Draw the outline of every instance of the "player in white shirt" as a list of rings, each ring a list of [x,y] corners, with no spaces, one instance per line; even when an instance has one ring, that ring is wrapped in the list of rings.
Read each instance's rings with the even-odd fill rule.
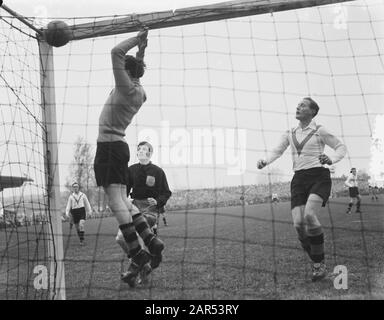
[[[322,227],[317,217],[321,207],[325,205],[328,200],[331,190],[332,183],[329,169],[322,165],[330,165],[339,161],[346,155],[346,147],[341,141],[322,126],[316,124],[312,119],[317,115],[319,108],[317,104],[313,99],[307,97],[301,100],[296,109],[296,119],[300,121],[298,126],[287,131],[283,135],[278,145],[266,159],[259,160],[257,165],[260,170],[281,156],[286,149],[290,146],[293,160],[293,169],[295,173],[291,183],[291,209],[294,226],[297,232],[300,243],[311,259],[313,263],[312,270],[312,281],[320,280],[326,276],[326,266],[324,260],[324,235]],[[323,152],[326,144],[336,152],[333,157],[328,156]]]
[[[360,207],[361,205],[361,197],[359,194],[358,185],[358,181],[356,168],[351,168],[350,173],[346,181],[345,180],[345,184],[349,189],[350,202],[349,202],[346,214],[350,214],[351,212],[352,207],[356,199],[356,213],[361,213]]]
[[[272,193],[271,198],[272,203],[276,203],[279,202],[279,198],[277,193]]]
[[[80,191],[80,185],[76,182],[72,184],[73,192],[69,196],[66,208],[66,216],[70,218],[71,223],[75,225],[80,242],[82,246],[84,243],[85,227],[86,213],[91,214],[92,210],[90,204],[86,195]]]

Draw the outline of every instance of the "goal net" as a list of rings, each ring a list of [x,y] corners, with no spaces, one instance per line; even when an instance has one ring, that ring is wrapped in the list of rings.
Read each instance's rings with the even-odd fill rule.
[[[306,1],[271,1],[267,9],[258,1],[243,1],[175,11],[112,17],[60,18],[70,26],[75,39],[62,47],[53,49],[54,59],[58,153],[58,171],[60,175],[58,215],[64,215],[71,184],[78,180],[82,191],[88,195],[92,209],[85,222],[85,245],[80,247],[75,228],[71,229],[68,219],[63,224],[63,236],[66,298],[71,299],[315,299],[323,298],[336,299],[383,297],[384,284],[380,260],[380,246],[383,229],[381,212],[383,203],[380,176],[380,160],[372,160],[372,136],[377,150],[382,143],[376,123],[383,112],[383,21],[384,6],[381,1],[367,0],[300,8],[309,5]],[[92,169],[101,109],[114,85],[110,52],[117,43],[132,36],[144,25],[150,28],[145,56],[147,68],[141,82],[147,94],[147,100],[125,132],[131,155],[130,164],[137,163],[136,148],[140,141],[149,141],[154,147],[152,162],[164,169],[173,194],[166,205],[167,226],[159,219],[159,236],[166,244],[163,262],[141,289],[131,289],[120,280],[120,274],[128,269],[129,259],[114,240],[119,226],[111,213],[103,190],[96,187]],[[311,284],[311,264],[300,245],[292,222],[290,202],[290,180],[293,174],[290,150],[270,166],[260,171],[256,166],[257,161],[271,152],[284,132],[296,126],[295,112],[298,102],[309,95],[321,106],[316,122],[325,126],[346,144],[348,153],[342,161],[331,167],[333,184],[331,198],[318,216],[325,232],[325,254],[330,276],[318,285]],[[43,165],[45,154],[41,149],[44,140],[39,93],[40,73],[36,40],[22,32],[13,19],[2,19],[1,36],[11,54],[4,56],[3,70],[9,70],[8,78],[2,74],[1,82],[9,100],[1,111],[4,116],[0,126],[8,129],[12,138],[0,141],[9,156],[3,157],[1,174],[16,161],[17,175],[26,173],[33,181],[27,185],[39,189],[42,196],[46,190]],[[31,255],[37,250],[26,240],[15,240],[13,247],[9,244],[2,259],[2,277],[11,289],[11,261],[17,265],[12,270],[19,270],[24,255],[14,253],[25,243]],[[362,214],[345,215],[350,198],[344,182],[353,166],[358,170]],[[45,224],[13,229],[13,234],[27,236],[34,230],[34,238]],[[12,189],[14,201],[29,207],[25,189]],[[335,281],[339,270],[348,270],[348,291]],[[371,200],[372,163],[376,163],[375,172],[378,200]],[[33,198],[39,206],[32,212],[48,212],[46,198]],[[7,226],[0,234],[8,239],[11,234]],[[32,148],[28,139],[39,140]],[[259,12],[250,10],[258,2]],[[334,151],[326,148],[325,153],[332,155]]]
[[[48,299],[52,297],[54,282],[50,281],[57,276],[54,261],[55,244],[51,217],[52,213],[48,185],[49,164],[47,148],[47,122],[41,96],[41,79],[45,74],[41,69],[39,49],[35,32],[1,9],[0,22],[0,41],[1,45],[0,70],[0,185],[0,299]]]

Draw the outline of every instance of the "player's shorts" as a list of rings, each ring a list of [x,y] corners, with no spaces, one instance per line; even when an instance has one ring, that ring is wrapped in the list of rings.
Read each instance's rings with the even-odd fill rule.
[[[358,196],[359,194],[358,187],[350,187],[349,190],[349,196],[352,198],[354,198]]]
[[[128,144],[122,141],[116,141],[112,142],[98,142],[97,145],[96,155],[94,161],[94,167],[95,175],[97,186],[101,186],[106,187],[112,184],[128,184],[128,163],[130,159],[130,153],[129,149]]]
[[[332,183],[329,169],[322,167],[317,167],[304,170],[300,170],[296,171],[293,178],[291,182],[291,209],[296,208],[294,207],[305,205],[310,194],[315,194],[321,197],[323,200],[322,206],[324,207],[329,198],[331,191]]]
[[[86,212],[84,206],[83,208],[71,209],[71,214],[73,221],[74,224],[78,224],[80,221],[81,220],[86,220]]]

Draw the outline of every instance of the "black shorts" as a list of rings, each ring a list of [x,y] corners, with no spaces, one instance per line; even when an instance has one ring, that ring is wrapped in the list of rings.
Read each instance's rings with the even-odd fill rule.
[[[317,167],[309,169],[296,171],[293,178],[291,182],[291,209],[298,206],[305,205],[310,194],[315,194],[319,196],[324,200],[322,206],[324,207],[330,195],[332,183],[329,169],[322,167]]]
[[[97,145],[96,155],[94,161],[94,168],[96,181],[98,186],[108,187],[111,184],[119,184],[128,185],[128,163],[130,159],[130,153],[129,149],[128,144],[122,141],[115,141],[113,142],[98,142]]]
[[[358,196],[359,194],[358,187],[350,187],[349,190],[349,196],[352,198],[354,198]]]
[[[81,220],[86,220],[86,212],[84,206],[83,208],[71,209],[71,213],[73,221],[74,224],[78,224],[80,221]]]

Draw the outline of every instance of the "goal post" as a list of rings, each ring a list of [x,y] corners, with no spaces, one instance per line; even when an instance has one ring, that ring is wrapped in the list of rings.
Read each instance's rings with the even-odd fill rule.
[[[46,157],[45,167],[46,171],[46,179],[47,191],[50,228],[47,233],[48,241],[48,256],[50,261],[49,272],[49,286],[51,299],[65,300],[65,283],[64,260],[62,230],[62,224],[60,208],[60,190],[58,148],[56,112],[54,72],[53,55],[53,48],[45,42],[39,41],[40,66],[41,74],[41,103],[43,110],[43,120],[46,126],[46,143],[44,144]]]
[[[72,36],[72,40],[77,40],[107,36],[133,32],[137,31],[140,27],[145,26],[152,30],[155,29],[179,26],[241,17],[303,8],[355,1],[356,0],[250,0],[242,0],[240,1],[229,1],[216,4],[192,7],[158,12],[139,14],[133,14],[122,17],[70,26]]]
[[[60,192],[58,148],[53,56],[53,48],[43,41],[36,39],[42,32],[21,15],[9,8],[1,2],[0,8],[7,12],[9,16],[0,16],[1,20],[9,31],[7,35],[5,27],[1,29],[2,40],[6,45],[4,54],[10,60],[7,64],[1,78],[2,82],[1,90],[8,94],[12,91],[16,104],[9,95],[2,105],[2,126],[6,133],[9,126],[9,133],[19,130],[20,134],[15,134],[15,141],[10,141],[5,135],[0,144],[5,144],[9,163],[2,163],[2,167],[11,166],[13,162],[17,163],[21,159],[12,159],[16,155],[21,156],[31,163],[21,163],[35,175],[36,194],[27,195],[32,199],[21,208],[25,224],[20,227],[21,231],[16,231],[20,236],[15,241],[12,237],[13,231],[5,235],[7,241],[1,258],[10,260],[15,259],[10,243],[16,242],[17,251],[27,250],[27,257],[16,257],[27,262],[26,270],[22,269],[18,260],[15,268],[17,275],[16,283],[7,280],[7,285],[16,291],[15,296],[6,290],[6,298],[16,299],[22,294],[30,298],[30,287],[35,284],[33,276],[37,266],[46,268],[47,273],[41,274],[44,285],[40,288],[33,287],[37,292],[44,288],[49,294],[42,294],[43,299],[66,299],[65,284],[64,263],[60,199]],[[32,220],[34,224],[41,223],[41,232],[34,226],[33,235],[29,234],[26,216],[29,211],[33,212],[28,218],[28,223]],[[11,77],[13,72],[21,73],[19,83]],[[24,77],[24,70],[30,77],[33,72],[37,75],[35,80]],[[32,66],[23,60],[30,55],[34,61]],[[36,246],[29,244],[29,237],[35,238]],[[25,273],[26,280],[20,280],[20,273]],[[4,121],[8,116],[14,119],[11,123]],[[33,121],[36,126],[34,133],[30,127]],[[18,153],[13,153],[8,150],[14,146]],[[20,122],[14,122],[18,113],[20,114]],[[39,246],[44,248],[45,253],[41,253]],[[15,39],[21,38],[21,46]],[[24,204],[24,200],[15,199],[16,203],[20,201]],[[36,258],[40,255],[44,255],[44,259]],[[23,115],[22,109],[26,109],[26,115]],[[33,136],[27,138],[27,132]],[[33,179],[22,179],[26,181],[33,181]],[[18,103],[23,107],[18,110]],[[6,78],[10,75],[11,82]],[[11,180],[15,181],[12,174]],[[40,98],[38,92],[40,88]],[[7,274],[7,279],[11,277]]]

